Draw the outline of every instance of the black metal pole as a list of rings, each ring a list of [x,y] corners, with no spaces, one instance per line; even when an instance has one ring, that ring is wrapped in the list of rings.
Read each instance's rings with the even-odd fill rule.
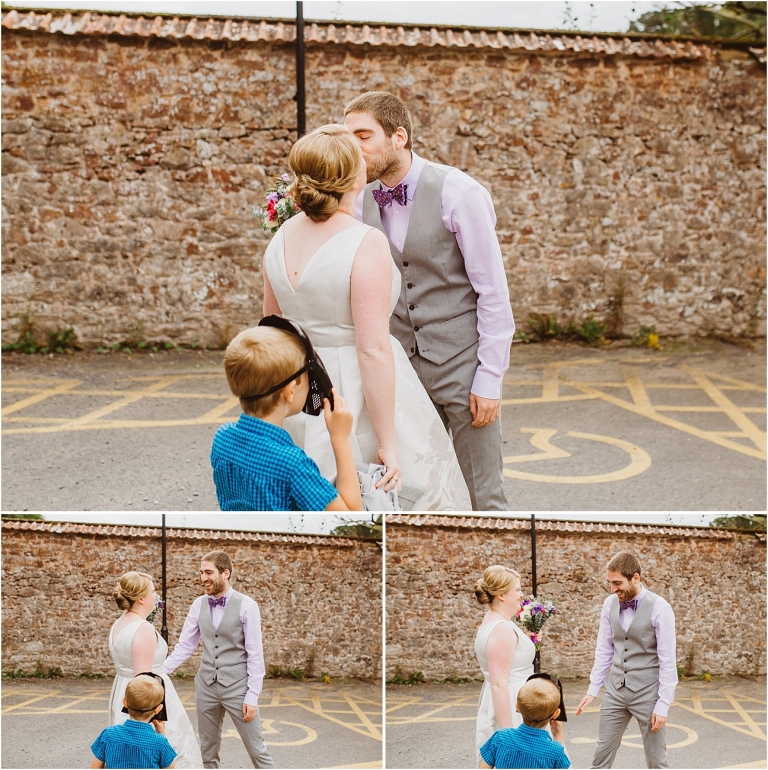
[[[162,552],[161,556],[162,566],[162,596],[164,604],[162,611],[162,621],[161,634],[165,641],[168,642],[167,614],[167,600],[166,565],[166,545],[167,541],[166,530],[166,515],[162,513],[162,531],[161,538]]]
[[[297,89],[296,93],[297,109],[297,139],[303,136],[306,132],[305,103],[305,54],[304,31],[303,2],[299,1],[296,4],[296,83]]]
[[[532,582],[532,592],[535,598],[537,592],[537,573],[536,550],[536,527],[535,514],[531,514],[531,560]],[[538,649],[535,653],[534,662],[534,673],[540,673],[540,652]]]

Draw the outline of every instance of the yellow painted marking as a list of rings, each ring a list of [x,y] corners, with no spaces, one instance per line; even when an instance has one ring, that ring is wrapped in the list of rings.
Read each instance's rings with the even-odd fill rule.
[[[35,404],[48,398],[71,390],[82,382],[79,380],[66,380],[56,387],[47,389],[27,398],[6,406],[0,411],[0,415],[4,417],[9,414],[16,412]]]
[[[376,727],[366,714],[348,694],[344,692],[342,695],[353,711],[359,718],[362,724],[366,726],[370,732],[371,736],[381,741],[383,739],[381,731]]]
[[[766,768],[767,764],[765,759],[757,760],[758,761],[743,764],[733,765],[726,766],[723,770],[735,770],[743,768]]]
[[[508,477],[523,480],[549,483],[572,484],[602,483],[623,480],[640,474],[651,466],[651,458],[646,451],[627,441],[613,437],[570,431],[566,436],[601,442],[618,447],[630,455],[630,463],[619,470],[603,474],[580,476],[563,476],[529,473],[508,468],[503,468],[503,474]],[[538,455],[531,455],[503,458],[505,463],[537,459],[553,459],[572,456],[571,454],[550,444],[549,440],[557,431],[538,429],[521,429],[521,432],[533,432],[532,445],[535,439],[540,446],[548,445],[560,453],[556,455],[551,451]]]
[[[157,393],[144,393],[145,397],[150,398],[198,399],[219,400],[230,398],[231,394],[190,393],[171,391],[165,391]],[[78,396],[82,397],[103,396],[113,397],[118,396],[129,396],[137,392],[135,391],[121,390],[109,390],[105,389],[99,390],[92,389],[90,390],[79,390],[65,394],[75,397]],[[29,387],[17,387],[8,385],[2,389],[6,392],[11,392],[15,393],[28,392],[37,393],[40,389]]]
[[[378,760],[378,761],[337,766],[332,766],[331,770],[352,770],[356,768],[364,769],[367,768],[382,768],[383,766],[382,761]]]
[[[87,700],[92,700],[98,693],[89,693],[89,694],[76,698],[73,700],[58,707],[53,708],[46,712],[50,714],[57,713],[73,713],[68,710],[73,706],[77,705]]]
[[[751,717],[748,711],[744,709],[736,698],[729,691],[725,690],[724,693],[735,710],[742,718],[746,726],[751,729],[755,737],[766,740],[766,734]]]
[[[679,743],[667,744],[667,749],[672,749],[681,748],[690,745],[698,740],[698,734],[693,730],[685,726],[667,723],[665,728],[675,728],[684,732],[685,736]],[[634,743],[630,740],[643,738],[640,734],[623,735],[621,742],[621,746],[628,746],[643,749],[643,743]],[[570,743],[583,745],[588,744],[592,744],[596,742],[596,738],[582,737],[571,738]]]
[[[702,708],[700,700],[696,697],[692,697],[694,705],[693,709],[680,701],[683,700],[677,697],[673,704],[709,720],[730,728],[736,731],[747,735],[751,737],[757,737],[753,731],[740,726],[740,723],[729,722],[713,716]],[[767,740],[764,736],[761,740]]]
[[[234,408],[239,406],[239,399],[234,396],[229,396],[225,401],[207,412],[198,419],[201,421],[210,421],[218,419]]]
[[[5,714],[18,709],[56,695],[61,691],[58,690],[54,690],[14,705],[3,708],[1,713]]]
[[[362,735],[382,741],[381,732],[377,735],[372,735],[370,731],[357,724],[353,723],[345,722],[324,712],[323,708],[320,702],[319,696],[316,691],[312,691],[311,696],[312,708],[298,699],[292,698],[288,695],[284,696],[285,703],[302,708],[310,712],[349,729]]]
[[[766,453],[749,446],[742,445],[714,435],[710,432],[700,429],[678,420],[655,412],[649,413],[639,409],[632,403],[603,392],[595,388],[583,385],[579,382],[568,380],[566,384],[621,408],[668,426],[711,442],[723,447],[760,459],[766,460]]]
[[[552,400],[558,398],[559,384],[558,385],[559,373],[557,365],[546,365],[543,372],[542,389],[542,397],[547,400]]]
[[[227,422],[232,422],[232,418],[225,418],[206,420],[198,418],[191,419],[169,420],[152,421],[148,420],[125,420],[103,421],[83,425],[69,426],[56,426],[33,428],[12,428],[2,431],[3,434],[45,433],[87,430],[109,430],[131,428],[138,428],[173,427],[206,424],[221,424]]]
[[[592,400],[595,398],[589,395],[578,394],[580,395],[574,395],[560,396],[554,399],[541,397],[520,398],[501,399],[501,405],[516,404],[522,404],[545,403],[573,401]]]
[[[396,705],[386,708],[386,713],[389,714],[402,708],[418,703],[423,699],[419,698],[412,698],[412,699],[404,701]]]
[[[750,420],[744,414],[735,404],[716,387],[705,373],[692,367],[680,366],[683,370],[688,372],[697,384],[723,411],[743,432],[765,456],[766,452],[766,433],[762,431]]]
[[[557,429],[547,429],[521,428],[520,432],[526,434],[533,434],[528,442],[535,448],[539,450],[539,454],[531,454],[503,457],[503,463],[514,463],[571,457],[571,453],[556,446],[550,443],[550,439],[557,433]]]
[[[625,367],[624,372],[625,380],[631,396],[635,405],[640,412],[644,414],[650,414],[653,410],[653,406],[643,385],[634,367]]]
[[[722,408],[715,406],[674,406],[658,405],[653,407],[657,411],[699,412],[705,413],[710,412],[722,412]],[[739,407],[740,411],[747,413],[766,413],[766,407]]]

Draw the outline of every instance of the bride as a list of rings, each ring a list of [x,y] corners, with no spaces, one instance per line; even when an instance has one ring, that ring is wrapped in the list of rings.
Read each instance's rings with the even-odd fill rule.
[[[132,571],[123,574],[113,592],[113,597],[119,609],[124,610],[123,615],[114,622],[109,634],[109,648],[117,671],[109,702],[110,724],[123,723],[129,717],[122,710],[126,685],[135,675],[150,671],[161,676],[165,684],[165,700],[168,719],[165,735],[178,756],[174,766],[178,768],[202,768],[202,757],[193,728],[180,699],[168,675],[163,672],[162,665],[168,653],[168,645],[150,623],[146,622],[147,618],[156,608],[157,596],[151,576],[145,573]]]
[[[351,439],[356,461],[382,464],[387,468],[381,483],[388,490],[406,483],[425,489],[414,510],[472,510],[469,495],[451,442],[443,424],[399,342],[389,334],[389,318],[400,294],[400,274],[393,261],[385,235],[374,228],[360,223],[353,216],[356,199],[366,185],[366,170],[361,151],[352,134],[343,125],[326,125],[300,138],[290,150],[289,165],[296,176],[291,195],[303,212],[284,223],[267,248],[264,259],[264,315],[280,314],[302,325],[313,342],[338,392],[345,398],[355,418]],[[284,426],[295,442],[316,462],[325,477],[332,478],[336,471],[330,440],[323,420],[302,413],[286,420]]]
[[[533,672],[535,646],[531,640],[513,621],[523,598],[519,574],[510,568],[498,565],[487,567],[481,579],[476,582],[474,589],[475,596],[480,604],[489,606],[475,639],[474,650],[484,678],[479,704],[476,726],[476,758],[478,767],[481,757],[478,749],[500,728],[518,727],[522,722],[522,716],[515,708],[519,691]]]

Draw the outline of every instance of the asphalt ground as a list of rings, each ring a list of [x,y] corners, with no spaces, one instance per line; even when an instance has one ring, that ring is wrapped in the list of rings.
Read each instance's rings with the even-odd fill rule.
[[[593,348],[572,344],[514,345],[503,389],[502,416],[505,485],[511,510],[758,510],[766,510],[766,351],[764,339],[749,348],[705,339],[697,343],[665,343],[663,351],[626,347]],[[3,353],[2,362],[2,509],[38,511],[73,510],[217,510],[208,457],[213,434],[220,423],[237,420],[240,410],[223,377],[222,352],[176,350],[157,354],[89,353],[50,357]]]
[[[708,683],[701,681],[679,682],[666,727],[669,768],[766,768],[766,678],[755,679],[726,678]],[[389,685],[386,694],[386,768],[474,768],[475,723],[481,684],[472,683],[456,685]],[[574,716],[577,705],[586,693],[586,681],[563,681],[568,720],[564,727],[565,745],[574,768],[589,768],[592,760],[602,695],[579,717]],[[646,768],[645,758],[637,722],[631,719],[614,762],[614,768]]]
[[[327,684],[287,683],[283,680],[266,680],[260,700],[260,715],[265,740],[278,768],[382,768],[381,684],[357,681]],[[2,688],[2,740],[0,764],[3,768],[88,768],[93,758],[89,746],[107,724],[108,705],[112,683],[110,679],[80,680],[75,679],[43,680],[4,680]],[[222,731],[221,763],[224,768],[252,768],[251,763],[231,719],[226,715]],[[197,734],[193,680],[176,680],[175,685]]]

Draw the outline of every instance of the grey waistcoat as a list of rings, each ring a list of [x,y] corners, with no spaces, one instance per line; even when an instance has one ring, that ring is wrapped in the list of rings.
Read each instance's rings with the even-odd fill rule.
[[[218,629],[214,629],[211,618],[211,611],[206,599],[200,611],[199,623],[203,648],[202,660],[197,676],[209,685],[217,681],[226,687],[247,679],[247,655],[243,627],[239,616],[243,595],[235,591],[228,600]]]
[[[638,606],[634,617],[626,633],[621,627],[619,619],[619,600],[617,595],[611,603],[609,614],[613,635],[614,655],[609,677],[611,684],[617,689],[625,685],[630,691],[634,692],[659,681],[659,664],[655,631],[651,623],[651,613],[658,596],[648,591]]]
[[[414,200],[407,205],[413,205],[402,253],[390,242],[391,253],[402,277],[400,297],[390,321],[390,332],[399,340],[409,357],[415,355],[417,344],[419,355],[436,364],[441,364],[465,350],[479,339],[477,328],[477,296],[467,276],[464,260],[454,234],[445,227],[441,214],[441,198],[444,179],[452,167],[426,162],[419,179]],[[380,185],[377,181],[365,186],[363,203],[363,222],[384,232],[379,207],[371,193]]]

